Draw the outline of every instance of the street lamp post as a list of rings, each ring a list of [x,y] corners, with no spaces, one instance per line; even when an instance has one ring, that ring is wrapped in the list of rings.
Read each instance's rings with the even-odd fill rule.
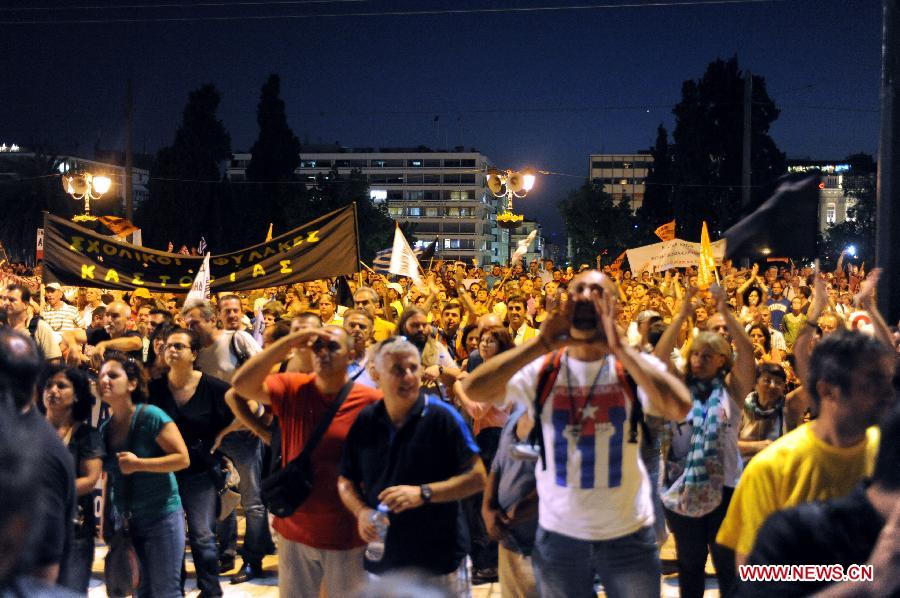
[[[112,183],[111,179],[105,176],[96,176],[90,173],[85,172],[61,176],[64,191],[77,201],[84,200],[84,214],[75,217],[75,220],[94,220],[95,218],[90,213],[90,200],[98,200],[110,189]]]
[[[536,179],[535,172],[529,168],[518,171],[506,170],[502,172],[491,167],[486,174],[488,188],[495,197],[506,198],[506,204],[497,216],[497,225],[508,230],[511,239],[512,231],[522,223],[524,216],[513,212],[513,198],[522,199],[533,189]]]

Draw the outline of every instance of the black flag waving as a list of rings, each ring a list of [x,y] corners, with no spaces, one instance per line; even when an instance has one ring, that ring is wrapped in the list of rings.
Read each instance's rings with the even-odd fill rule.
[[[816,235],[818,228],[818,205],[820,176],[816,175],[800,178],[788,175],[779,179],[775,192],[751,214],[727,230],[723,235],[727,240],[725,257],[729,259],[736,257],[758,257],[764,255],[795,257],[812,257],[816,255]]]

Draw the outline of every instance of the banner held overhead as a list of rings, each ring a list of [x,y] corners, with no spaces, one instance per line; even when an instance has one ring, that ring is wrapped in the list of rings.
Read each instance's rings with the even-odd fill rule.
[[[150,249],[115,240],[53,215],[44,214],[45,243],[44,282],[54,281],[67,285],[127,290],[142,288],[157,292],[188,293],[204,260],[203,256],[189,256]],[[359,246],[356,231],[356,204],[332,212],[266,242],[239,251],[210,256],[210,287],[212,292],[259,289],[354,273],[358,271]]]

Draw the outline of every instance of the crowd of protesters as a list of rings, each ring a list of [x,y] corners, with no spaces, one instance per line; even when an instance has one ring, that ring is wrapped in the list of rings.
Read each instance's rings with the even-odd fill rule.
[[[722,596],[766,594],[884,596],[900,593],[900,414],[894,400],[900,335],[881,318],[874,301],[880,271],[842,263],[831,273],[780,261],[740,269],[726,261],[708,282],[693,268],[638,272],[557,267],[549,260],[511,267],[429,262],[418,280],[363,270],[359,275],[189,301],[178,295],[62,286],[7,269],[0,276],[0,482],[5,496],[0,524],[0,596],[86,594],[99,533],[127,517],[141,571],[137,596],[183,596],[188,546],[201,596],[222,596],[222,583],[240,584],[266,575],[262,558],[278,551],[278,586],[282,596],[380,595],[387,577],[413,570],[416,583],[447,596],[470,596],[472,585],[499,582],[503,597],[608,595],[644,597],[660,595],[660,546],[673,535],[680,595],[703,596],[707,556],[711,556]],[[749,582],[738,573],[742,564],[874,564],[875,580],[857,583]],[[305,500],[273,517],[266,497],[306,455],[312,480]],[[238,547],[238,514],[246,520],[243,541]],[[387,513],[387,532],[378,528],[378,513]],[[383,555],[366,551],[383,540]]]

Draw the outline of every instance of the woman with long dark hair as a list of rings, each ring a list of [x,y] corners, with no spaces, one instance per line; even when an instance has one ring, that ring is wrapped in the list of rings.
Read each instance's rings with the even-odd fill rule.
[[[85,595],[89,585],[95,548],[94,541],[97,523],[94,513],[93,492],[102,470],[102,450],[99,433],[89,422],[94,401],[87,375],[80,369],[54,365],[44,371],[38,386],[42,393],[42,404],[48,421],[53,427],[73,457],[76,477],[75,486],[77,497],[75,531],[66,561],[60,568],[59,584]]]
[[[105,452],[104,467],[108,473],[107,496],[118,512],[128,516],[130,534],[140,562],[141,583],[137,593],[138,598],[175,598],[181,596],[181,564],[184,553],[184,515],[174,473],[189,466],[188,452],[183,439],[171,418],[157,407],[145,404],[147,393],[147,378],[142,366],[137,360],[121,352],[107,351],[99,373],[97,389],[100,399],[111,408],[112,416],[100,426],[101,442]]]

